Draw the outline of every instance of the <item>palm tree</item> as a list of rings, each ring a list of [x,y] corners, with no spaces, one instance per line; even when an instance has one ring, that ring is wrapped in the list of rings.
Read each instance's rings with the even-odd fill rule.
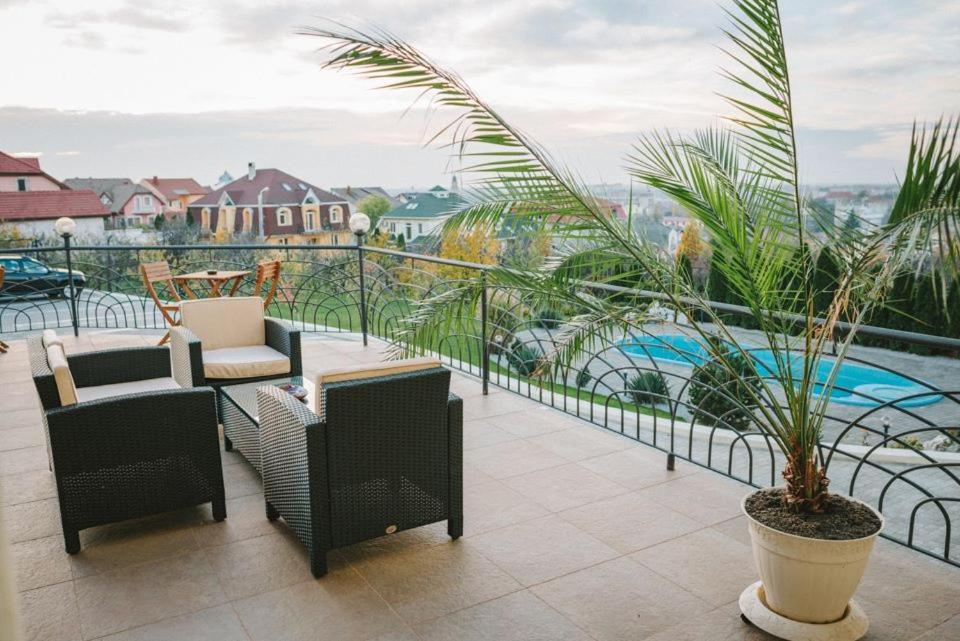
[[[675,263],[602,208],[577,177],[475,94],[459,76],[438,66],[408,44],[381,29],[364,32],[340,25],[305,30],[328,41],[326,67],[355,72],[392,89],[412,89],[455,114],[430,140],[445,139],[474,180],[473,199],[447,223],[454,228],[495,227],[508,216],[523,219],[529,229],[541,229],[560,219],[566,223],[551,230],[558,239],[559,253],[538,270],[496,269],[487,282],[519,292],[533,309],[562,306],[581,311],[554,337],[553,351],[540,360],[564,368],[601,341],[644,325],[649,298],[603,295],[602,284],[627,277],[654,286],[658,300],[684,312],[717,367],[717,384],[746,372],[758,384],[741,386],[739,408],[785,456],[786,504],[795,511],[821,511],[828,482],[818,447],[829,396],[840,366],[865,315],[880,302],[900,263],[889,250],[892,236],[848,234],[833,247],[840,270],[822,317],[816,316],[824,295],[818,290],[806,222],[817,211],[801,196],[791,86],[777,0],[734,0],[726,33],[731,68],[723,73],[732,86],[726,99],[734,110],[727,127],[708,129],[686,136],[663,130],[641,136],[626,160],[631,177],[671,197],[710,234],[715,269],[765,337],[775,364],[762,366],[690,280],[679,275]],[[462,283],[422,302],[394,346],[396,354],[415,353],[455,326],[462,309],[474,309],[480,293],[477,283]],[[917,160],[903,180],[908,194],[920,189],[921,197],[898,200],[897,216],[905,220],[928,210],[932,196],[920,187],[935,163]],[[915,145],[920,153],[945,135],[942,127]],[[837,356],[832,362],[822,357],[837,337]],[[600,284],[600,288],[582,286],[585,276]]]

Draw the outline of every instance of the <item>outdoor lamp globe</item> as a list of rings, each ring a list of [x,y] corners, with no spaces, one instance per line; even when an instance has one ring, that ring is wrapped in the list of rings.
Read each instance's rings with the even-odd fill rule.
[[[349,225],[352,232],[358,236],[366,234],[370,228],[370,218],[364,213],[359,212],[351,215],[349,221]]]
[[[62,217],[57,219],[54,225],[57,234],[62,237],[65,236],[72,236],[76,228],[76,223],[72,218],[66,217]]]

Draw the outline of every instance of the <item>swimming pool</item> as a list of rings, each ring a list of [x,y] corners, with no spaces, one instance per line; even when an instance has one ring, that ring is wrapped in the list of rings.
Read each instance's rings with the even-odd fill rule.
[[[841,366],[830,394],[831,400],[841,404],[871,407],[931,390],[899,374],[856,363],[844,362]],[[647,357],[658,361],[688,366],[701,365],[709,360],[709,354],[701,341],[696,338],[678,334],[635,337],[619,342],[620,348],[629,355]],[[773,352],[767,349],[758,349],[749,351],[758,364],[760,375],[772,375],[778,368]],[[898,402],[896,407],[916,407],[938,402],[942,397],[932,395]],[[818,365],[817,379],[821,384],[826,381],[834,362],[832,358],[824,357]],[[801,372],[802,364],[801,358],[793,358],[789,366],[797,373]],[[823,389],[823,384],[816,386],[818,392]]]

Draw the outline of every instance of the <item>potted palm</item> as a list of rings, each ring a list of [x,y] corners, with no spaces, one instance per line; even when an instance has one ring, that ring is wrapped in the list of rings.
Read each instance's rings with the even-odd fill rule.
[[[609,213],[577,178],[476,95],[457,75],[436,65],[410,45],[383,31],[362,32],[337,25],[306,30],[329,41],[327,66],[379,80],[388,88],[416,90],[454,114],[432,139],[446,135],[474,185],[473,198],[448,221],[447,231],[496,227],[506,220],[525,219],[522,228],[553,233],[556,253],[539,269],[500,268],[488,274],[488,284],[510,289],[532,309],[565,308],[580,310],[553,334],[552,352],[539,357],[539,366],[577,371],[576,361],[599,343],[644,325],[651,300],[682,313],[712,362],[700,370],[699,383],[726,395],[726,405],[779,451],[784,485],[751,493],[743,502],[767,607],[786,619],[814,624],[840,620],[860,580],[883,519],[870,506],[828,491],[828,476],[818,444],[836,376],[865,317],[879,304],[900,266],[898,249],[911,244],[910,234],[810,232],[828,224],[802,194],[798,173],[795,127],[786,55],[777,0],[734,0],[726,35],[730,60],[729,126],[682,136],[666,131],[642,135],[625,161],[632,178],[673,198],[709,236],[713,248],[711,272],[722,277],[740,305],[723,309],[749,315],[772,358],[760,363],[727,318],[661,251]],[[956,184],[958,162],[944,144],[957,130],[949,125],[915,133],[896,211],[902,220],[912,220],[943,200],[944,184]],[[393,346],[399,355],[414,352],[448,332],[479,301],[480,285],[466,280],[422,301]],[[814,264],[826,237],[838,267],[828,289],[815,276]],[[603,284],[641,281],[656,293],[606,295]],[[730,384],[744,376],[750,384]]]

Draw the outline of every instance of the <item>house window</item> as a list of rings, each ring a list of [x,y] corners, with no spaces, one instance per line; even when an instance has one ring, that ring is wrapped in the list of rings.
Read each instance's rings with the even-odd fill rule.
[[[409,222],[405,226],[405,232],[406,240],[410,240],[412,237],[412,226]]]
[[[317,212],[316,212],[311,209],[304,212],[304,223],[305,231],[313,231],[317,229],[317,224],[316,220],[317,216]]]
[[[24,192],[28,190],[28,179],[24,177],[25,178],[17,178],[17,191]]]
[[[280,207],[277,211],[277,222],[278,226],[290,226],[292,223],[292,213],[290,208],[286,207]]]
[[[339,237],[336,233],[331,236],[331,243],[334,245],[339,245]]]
[[[252,209],[248,208],[244,208],[242,212],[242,227],[243,233],[250,233],[252,229],[252,218],[253,214]]]
[[[342,207],[338,205],[330,206],[329,214],[330,212],[330,222],[333,224],[337,224],[342,223],[343,217],[343,212]]]
[[[170,205],[171,209],[176,210],[180,210],[180,201],[178,200],[174,200],[170,202]]]
[[[423,234],[423,225],[424,224],[420,223],[418,225],[418,234]]]
[[[201,210],[201,229],[204,231],[210,231],[210,214],[211,212],[209,208],[206,207]]]
[[[392,233],[396,233],[396,223],[394,222],[390,222],[389,225],[389,231]]]

